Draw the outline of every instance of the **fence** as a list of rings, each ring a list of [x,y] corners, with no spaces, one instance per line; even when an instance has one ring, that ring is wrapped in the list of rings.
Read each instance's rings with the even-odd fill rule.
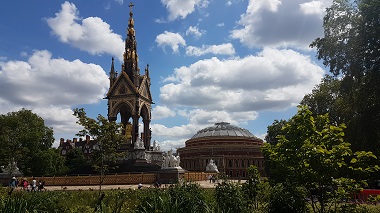
[[[42,177],[34,177],[38,182],[39,180],[44,181],[46,186],[64,186],[87,185],[99,185],[102,178],[98,175],[88,175],[86,176],[64,176]],[[145,184],[152,184],[157,181],[157,177],[156,173],[140,173],[136,174],[120,174],[104,175],[102,185],[131,185],[140,183]],[[199,172],[188,172],[184,174],[184,178],[188,181],[198,181],[207,180],[209,173]],[[33,177],[25,177],[30,182]]]

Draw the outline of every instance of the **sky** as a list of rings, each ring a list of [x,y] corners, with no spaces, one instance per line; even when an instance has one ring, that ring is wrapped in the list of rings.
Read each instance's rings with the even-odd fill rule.
[[[326,7],[331,6],[333,0],[143,0],[134,0],[132,8],[136,34],[139,67],[142,71],[148,63],[151,80],[151,91],[153,100],[151,125],[152,139],[157,141],[163,150],[176,149],[184,146],[184,142],[202,129],[223,121],[247,129],[257,137],[264,139],[268,128],[275,120],[288,119],[296,114],[299,102],[319,84],[327,69],[316,57],[316,50],[308,47],[315,38],[323,37],[323,18]],[[29,109],[44,119],[45,125],[53,128],[55,140],[54,147],[58,146],[60,138],[71,139],[83,128],[77,124],[72,109],[83,107],[89,117],[96,118],[98,114],[107,117],[107,102],[104,98],[109,88],[108,77],[113,56],[115,60],[115,69],[120,72],[130,8],[130,1],[116,0],[74,0],[70,1],[50,0],[13,0],[0,2],[0,114],[17,111],[22,108]]]

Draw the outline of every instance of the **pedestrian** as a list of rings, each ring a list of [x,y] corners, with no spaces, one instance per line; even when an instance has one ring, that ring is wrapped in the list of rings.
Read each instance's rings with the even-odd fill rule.
[[[26,178],[25,180],[24,178],[23,183],[23,189],[26,191],[28,191],[28,186],[29,184]]]
[[[37,182],[35,178],[34,177],[31,184],[32,186],[32,191],[35,192],[36,190],[36,188]]]
[[[17,180],[15,176],[13,176],[10,181],[9,184],[9,188],[8,195],[11,195],[13,191],[16,187],[17,183]]]
[[[138,189],[141,189],[143,186],[140,182],[138,185]]]

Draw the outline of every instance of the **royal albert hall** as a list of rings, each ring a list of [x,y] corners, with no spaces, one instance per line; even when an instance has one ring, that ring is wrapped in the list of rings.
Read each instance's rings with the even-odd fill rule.
[[[256,165],[262,177],[265,176],[264,167],[264,160],[261,151],[261,147],[264,141],[256,137],[246,129],[235,126],[225,122],[221,122],[211,126],[200,130],[190,139],[185,142],[185,147],[177,149],[177,151],[181,159],[180,166],[184,169],[190,171],[205,171],[205,169],[210,160],[213,159],[219,171],[233,178],[246,177],[246,169],[251,165]]]

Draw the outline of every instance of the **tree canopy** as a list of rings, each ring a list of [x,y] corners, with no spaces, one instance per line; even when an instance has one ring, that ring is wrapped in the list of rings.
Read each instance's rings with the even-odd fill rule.
[[[360,187],[360,182],[359,177],[363,178],[367,178],[367,174],[376,170],[378,166],[372,166],[368,163],[377,157],[370,152],[353,152],[350,147],[350,144],[344,140],[344,124],[335,125],[330,122],[328,115],[321,115],[313,116],[312,112],[305,106],[301,106],[297,114],[287,121],[285,126],[281,129],[282,134],[277,136],[278,140],[277,144],[273,144],[266,143],[263,148],[263,154],[269,161],[270,179],[274,184],[280,183],[294,187],[300,186],[306,189],[309,197],[316,196],[323,209],[331,197],[330,187],[341,187],[340,183],[356,183]],[[346,196],[353,191],[348,191]]]
[[[330,71],[335,79],[331,77],[325,78],[321,85],[314,90],[313,93],[305,97],[302,103],[308,105],[312,111],[316,113],[322,112],[329,112],[332,120],[339,120],[343,119],[347,126],[346,132],[346,140],[353,144],[355,150],[363,149],[373,151],[376,155],[380,155],[380,12],[380,2],[377,0],[358,0],[354,1],[346,0],[334,0],[332,6],[328,9],[323,21],[324,33],[324,38],[317,38],[310,46],[318,49],[317,57],[322,60],[325,66],[329,67]]]
[[[126,143],[126,137],[122,134],[123,124],[110,121],[106,118],[99,114],[96,119],[91,118],[87,116],[85,111],[82,107],[81,109],[74,109],[74,114],[78,119],[77,123],[84,127],[77,135],[83,137],[89,135],[97,143],[98,149],[95,149],[91,156],[91,163],[94,168],[102,173],[108,171],[112,165],[116,163],[119,157],[125,157],[123,152],[119,152],[119,148],[122,143]]]
[[[51,147],[54,141],[53,132],[52,128],[45,126],[44,120],[30,110],[22,109],[16,112],[10,112],[5,115],[0,115],[0,164],[5,166],[14,161],[16,162],[21,172],[25,175],[52,175],[60,172],[62,168],[63,160]],[[55,162],[50,160],[55,159]]]

